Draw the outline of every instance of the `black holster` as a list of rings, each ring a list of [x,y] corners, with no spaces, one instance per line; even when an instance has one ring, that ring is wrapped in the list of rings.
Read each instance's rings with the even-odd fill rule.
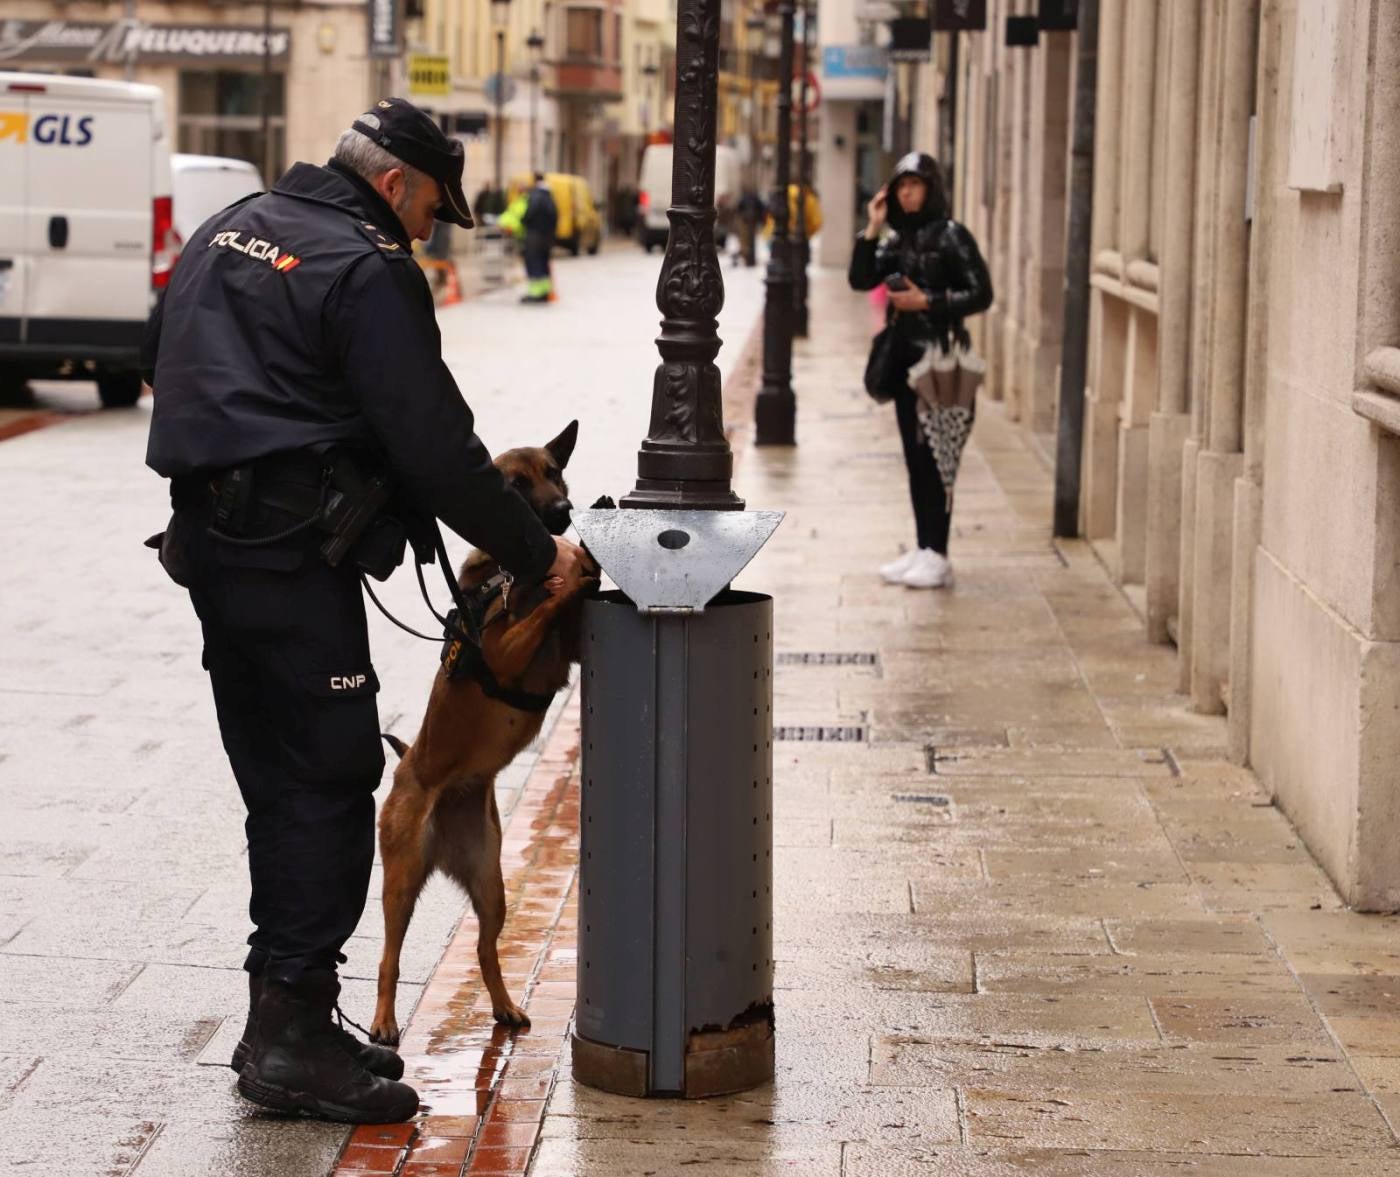
[[[366,474],[359,463],[348,451],[334,450],[321,455],[302,450],[270,456],[221,473],[210,482],[215,497],[211,532],[221,539],[242,546],[263,546],[283,541],[311,527],[327,534],[320,545],[321,557],[332,567],[339,567],[348,555],[354,564],[376,579],[385,580],[402,561],[408,536],[403,524],[387,510],[395,491],[388,474]],[[250,535],[250,519],[260,516],[258,507],[297,521],[287,527]]]

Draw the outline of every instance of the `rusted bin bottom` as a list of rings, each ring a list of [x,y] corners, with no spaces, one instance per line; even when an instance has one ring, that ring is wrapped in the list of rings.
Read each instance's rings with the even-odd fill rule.
[[[593,1088],[639,1098],[668,1094],[693,1099],[728,1094],[748,1090],[772,1079],[775,1067],[773,1026],[770,1019],[766,1018],[731,1030],[693,1033],[688,1038],[684,1063],[684,1089],[678,1093],[657,1093],[648,1088],[648,1053],[593,1042],[575,1033],[572,1042],[573,1078]]]
[[[774,1068],[772,1005],[772,600],[759,594],[725,591],[700,614],[643,615],[620,593],[604,594],[586,604],[583,621],[582,799],[577,1023],[573,1044],[574,1076],[584,1084],[631,1096],[701,1097],[743,1090],[771,1079]]]

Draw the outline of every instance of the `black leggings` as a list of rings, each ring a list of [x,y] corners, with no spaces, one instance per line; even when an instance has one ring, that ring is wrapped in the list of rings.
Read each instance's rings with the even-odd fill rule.
[[[915,519],[918,548],[929,548],[943,555],[947,554],[951,520],[951,510],[935,461],[922,434],[917,418],[918,397],[908,387],[901,387],[895,396],[895,407],[908,475],[910,493]]]

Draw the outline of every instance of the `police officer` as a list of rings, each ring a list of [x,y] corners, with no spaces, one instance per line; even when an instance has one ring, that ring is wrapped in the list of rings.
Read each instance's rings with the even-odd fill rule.
[[[248,1025],[233,1061],[242,1095],[264,1106],[355,1123],[409,1119],[419,1106],[397,1053],[359,1041],[332,1022],[339,991],[336,969],[365,904],[374,848],[374,800],[384,765],[359,570],[385,576],[403,553],[401,521],[419,532],[436,517],[518,577],[569,592],[584,574],[580,549],[552,535],[496,470],[443,359],[430,290],[412,255],[412,241],[429,237],[435,218],[466,228],[474,225],[462,190],[463,152],[428,116],[400,98],[387,98],[352,123],[324,168],[297,162],[272,189],[218,213],[193,236],[149,325],[143,367],[156,393],[146,462],[172,483],[173,516],[158,544],[164,568],[189,590],[201,627],[222,739],[245,803],[251,885]],[[332,567],[329,541],[338,538],[355,545]],[[349,519],[355,524],[339,536],[326,530]]]

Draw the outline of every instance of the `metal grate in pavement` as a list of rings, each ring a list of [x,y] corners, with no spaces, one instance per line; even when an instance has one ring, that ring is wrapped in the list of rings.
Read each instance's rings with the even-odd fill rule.
[[[782,725],[774,728],[774,740],[781,741],[865,742],[867,737],[867,728],[859,725],[840,725],[832,726],[810,725]]]
[[[777,665],[830,665],[879,666],[879,656],[877,652],[855,651],[822,652],[804,651],[778,652],[776,659]]]

